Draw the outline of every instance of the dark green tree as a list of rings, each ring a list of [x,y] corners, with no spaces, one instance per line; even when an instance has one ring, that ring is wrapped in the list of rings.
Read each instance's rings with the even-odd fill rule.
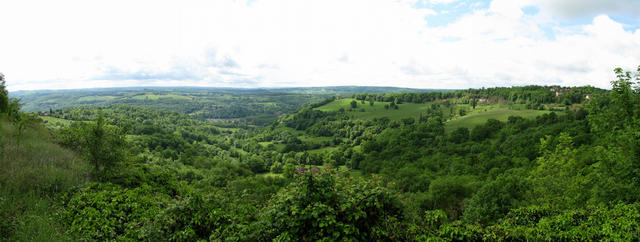
[[[496,179],[485,184],[479,189],[468,202],[463,218],[466,222],[474,223],[487,224],[500,218],[507,214],[511,209],[516,208],[523,203],[526,194],[530,187],[527,179],[521,179],[527,174],[522,170],[513,170],[500,175]]]
[[[389,107],[394,109],[398,109],[397,105],[393,102],[392,101],[389,105]]]
[[[465,116],[467,114],[467,110],[463,108],[459,109],[459,115],[461,116]]]
[[[119,128],[107,125],[104,119],[104,115],[101,110],[95,122],[90,124],[86,127],[85,142],[88,159],[93,167],[94,177],[101,179],[105,179],[112,175],[116,168],[125,160],[126,148],[125,131]]]
[[[473,109],[475,109],[477,105],[478,101],[476,97],[473,97],[471,103]]]
[[[591,126],[591,131],[599,137],[598,145],[594,149],[599,161],[596,165],[597,169],[594,177],[598,177],[594,192],[600,201],[604,202],[615,201],[624,201],[631,202],[640,200],[638,177],[640,177],[640,136],[638,129],[640,125],[640,89],[637,85],[640,78],[640,66],[636,72],[624,71],[620,68],[614,69],[618,79],[612,82],[612,89],[607,96],[595,99],[589,103],[590,112],[588,119]]]
[[[469,128],[461,127],[453,131],[449,134],[449,140],[454,143],[459,144],[465,142],[470,139],[469,138],[470,133],[468,129]]]
[[[9,104],[8,92],[6,89],[6,83],[4,75],[1,72],[0,74],[0,113],[6,113],[8,112]]]

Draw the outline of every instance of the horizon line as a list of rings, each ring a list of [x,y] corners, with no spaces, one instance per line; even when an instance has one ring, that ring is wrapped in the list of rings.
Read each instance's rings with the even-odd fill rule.
[[[590,87],[599,88],[591,85],[573,86],[549,85],[532,85],[493,86],[491,87],[447,88],[420,88],[396,86],[372,86],[350,85],[324,86],[294,86],[272,87],[235,87],[213,86],[191,86],[187,85],[183,86],[132,86],[110,87],[97,87],[75,88],[47,89],[29,89],[13,90],[8,93],[23,92],[29,92],[48,91],[53,92],[57,91],[92,90],[117,89],[142,89],[146,88],[150,89],[157,88],[191,88],[214,89],[224,89],[247,90],[267,90],[290,89],[298,89],[329,88],[347,88],[351,87],[368,88],[392,88],[401,89],[424,90],[442,90],[449,91],[474,89],[495,88],[506,87],[504,88],[530,86],[553,87]]]

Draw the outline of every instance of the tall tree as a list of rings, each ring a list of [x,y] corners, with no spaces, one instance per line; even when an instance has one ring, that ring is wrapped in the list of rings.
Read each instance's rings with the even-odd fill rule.
[[[0,113],[7,113],[8,111],[9,101],[8,96],[8,92],[6,89],[6,83],[4,75],[1,72],[0,75]]]
[[[476,97],[474,96],[472,99],[471,104],[473,109],[475,109],[477,105],[478,101]]]
[[[94,177],[100,179],[104,179],[108,178],[118,165],[125,160],[125,150],[126,144],[124,131],[120,128],[107,126],[104,119],[104,115],[101,111],[94,124],[89,124],[86,133],[85,139],[87,151],[88,159],[94,168]]]
[[[584,193],[585,189],[580,185],[585,183],[585,179],[580,172],[582,168],[577,159],[577,150],[573,149],[573,143],[572,139],[568,134],[563,132],[559,136],[555,137],[556,147],[551,146],[554,140],[551,136],[547,136],[541,140],[540,149],[541,156],[536,160],[537,167],[533,169],[531,179],[534,185],[533,194],[540,204],[548,205],[552,207],[575,206],[585,203]]]
[[[614,69],[618,79],[612,82],[612,89],[607,96],[597,98],[589,103],[590,113],[588,117],[592,132],[599,137],[595,152],[598,156],[598,162],[595,177],[599,178],[595,193],[599,201],[640,201],[640,196],[637,192],[640,187],[636,178],[640,176],[640,134],[637,129],[640,125],[640,87],[636,86],[640,78],[640,66],[637,72],[624,71],[620,68]]]

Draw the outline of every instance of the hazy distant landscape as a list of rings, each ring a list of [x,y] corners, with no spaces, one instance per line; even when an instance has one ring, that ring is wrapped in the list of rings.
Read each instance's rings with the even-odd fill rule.
[[[122,104],[149,107],[161,110],[180,112],[201,120],[209,119],[221,122],[236,122],[253,125],[264,125],[273,121],[281,115],[292,112],[308,104],[322,100],[334,95],[349,96],[355,93],[392,93],[412,91],[417,92],[437,92],[443,90],[382,87],[326,87],[304,88],[208,88],[186,87],[140,87],[136,88],[79,89],[75,90],[25,91],[12,92],[10,96],[20,99],[23,104],[22,110],[26,112],[57,110],[77,106],[103,106],[117,104]]]
[[[31,1],[0,1],[0,241],[508,241],[640,241],[640,20],[640,0],[295,0],[79,1],[75,0]]]

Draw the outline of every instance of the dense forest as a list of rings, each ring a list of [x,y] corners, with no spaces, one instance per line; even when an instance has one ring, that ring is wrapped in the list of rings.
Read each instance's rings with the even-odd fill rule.
[[[192,90],[187,94],[174,94],[170,88],[159,93],[140,90],[118,92],[136,102],[102,102],[97,106],[69,99],[51,108],[20,109],[36,99],[10,98],[0,74],[0,218],[0,237],[7,240],[154,240],[186,241],[207,240],[244,241],[381,241],[466,241],[487,240],[527,241],[640,240],[640,67],[632,72],[616,68],[610,91],[591,87],[529,86],[422,92],[411,90],[384,92],[379,88],[324,92],[259,92],[224,94],[230,101],[219,104],[212,98],[187,98],[206,91]],[[234,124],[214,122],[212,118],[246,117],[257,114],[270,114],[268,121]],[[78,94],[85,100],[106,98],[88,91]],[[220,111],[200,112],[218,105],[224,106]]]

